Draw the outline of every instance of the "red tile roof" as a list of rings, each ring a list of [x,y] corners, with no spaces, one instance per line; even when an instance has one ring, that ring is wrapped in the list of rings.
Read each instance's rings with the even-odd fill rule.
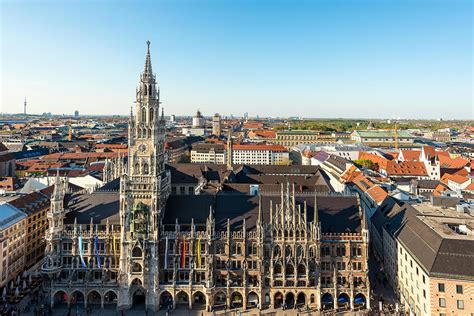
[[[249,137],[252,138],[258,137],[263,138],[276,138],[276,132],[273,130],[255,130],[250,132],[249,133]]]
[[[469,161],[461,157],[452,158],[447,156],[439,156],[440,163],[440,167],[442,168],[449,169],[459,169],[465,167],[469,162]]]
[[[388,195],[388,193],[383,189],[379,186],[376,185],[374,186],[368,190],[367,189],[367,194],[378,204],[382,203],[387,197]]]
[[[422,149],[424,153],[428,160],[429,159],[435,157],[437,155],[434,147],[432,146],[423,146]]]
[[[276,152],[288,152],[288,151],[284,146],[280,145],[273,145],[267,144],[263,145],[251,144],[236,144],[234,145],[233,146],[233,150],[248,150],[261,151],[268,150]]]
[[[470,180],[468,179],[470,178],[456,174],[452,175],[450,176],[452,177],[449,177],[448,181],[452,181],[458,183],[458,184],[462,184]]]
[[[419,159],[421,151],[417,150],[401,150],[400,155],[402,155],[404,159],[402,160],[407,161],[419,161]]]
[[[406,161],[398,163],[394,161],[389,161],[387,165],[386,173],[390,176],[428,176],[424,163],[415,161]]]
[[[374,163],[378,164],[379,168],[382,169],[386,169],[387,164],[390,160],[387,159],[387,158],[374,154],[366,152],[359,152],[359,156],[358,159],[363,160],[369,160],[373,162]]]

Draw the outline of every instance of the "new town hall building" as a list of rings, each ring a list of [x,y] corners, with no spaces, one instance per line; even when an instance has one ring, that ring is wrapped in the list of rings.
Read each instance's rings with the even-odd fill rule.
[[[46,279],[45,285],[50,293],[51,304],[115,306],[118,310],[141,306],[150,310],[181,308],[212,310],[220,308],[251,308],[307,306],[318,309],[341,308],[348,309],[369,308],[368,251],[368,228],[356,195],[339,195],[334,193],[324,172],[316,166],[266,166],[203,164],[164,164],[165,120],[159,110],[160,98],[152,68],[148,43],[145,66],[136,93],[136,108],[129,121],[129,151],[123,174],[93,193],[69,192],[67,179],[57,179],[48,214],[49,225],[45,261],[42,271]]]

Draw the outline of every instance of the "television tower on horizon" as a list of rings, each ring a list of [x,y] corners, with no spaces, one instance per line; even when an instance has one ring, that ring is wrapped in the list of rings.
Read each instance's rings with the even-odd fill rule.
[[[26,97],[25,95],[24,104],[24,115],[26,115],[26,111],[27,103]]]

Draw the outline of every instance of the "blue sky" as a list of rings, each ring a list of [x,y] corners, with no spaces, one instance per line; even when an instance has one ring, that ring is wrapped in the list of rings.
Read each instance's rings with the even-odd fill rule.
[[[127,114],[133,104],[136,84],[144,63],[146,40],[151,40],[153,69],[156,73],[166,114],[192,114],[199,108],[206,116],[215,113],[240,115],[244,112],[262,116],[345,117],[388,118],[474,118],[473,91],[473,9],[471,0],[366,0],[260,1],[256,0],[82,1],[47,1],[1,0],[1,112],[21,112],[24,96],[30,101],[28,111],[34,113],[50,112],[71,114],[75,109],[85,114]]]

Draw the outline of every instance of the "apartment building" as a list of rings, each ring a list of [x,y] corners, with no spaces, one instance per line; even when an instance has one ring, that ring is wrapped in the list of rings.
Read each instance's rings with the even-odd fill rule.
[[[9,202],[9,204],[17,208],[26,214],[28,216],[25,220],[26,238],[25,243],[25,267],[29,268],[41,261],[44,256],[45,245],[45,232],[47,228],[47,221],[46,214],[50,206],[50,194],[52,187],[49,187],[41,191],[37,191],[26,195],[21,196],[16,199]]]
[[[192,146],[191,155],[191,163],[209,163],[226,164],[226,156],[225,145],[221,143],[197,143]]]
[[[289,154],[288,150],[284,146],[280,145],[267,145],[245,144],[235,144],[232,148],[232,164],[246,164],[269,165],[286,165],[290,163]]]
[[[414,205],[405,209],[400,227],[395,234],[397,242],[397,270],[398,286],[402,303],[415,315],[471,315],[474,310],[474,231],[474,216],[453,210],[435,207],[428,203]]]
[[[200,143],[193,145],[191,152],[191,163],[209,163],[226,164],[228,157],[232,157],[232,164],[267,165],[286,165],[290,162],[288,149],[280,145],[254,144],[237,144],[231,145],[231,154],[227,153],[229,146],[221,143]]]
[[[0,272],[0,287],[6,286],[10,280],[14,279],[17,275],[23,271],[25,262],[25,247],[26,227],[25,220],[27,216],[22,211],[8,203],[0,204]]]

